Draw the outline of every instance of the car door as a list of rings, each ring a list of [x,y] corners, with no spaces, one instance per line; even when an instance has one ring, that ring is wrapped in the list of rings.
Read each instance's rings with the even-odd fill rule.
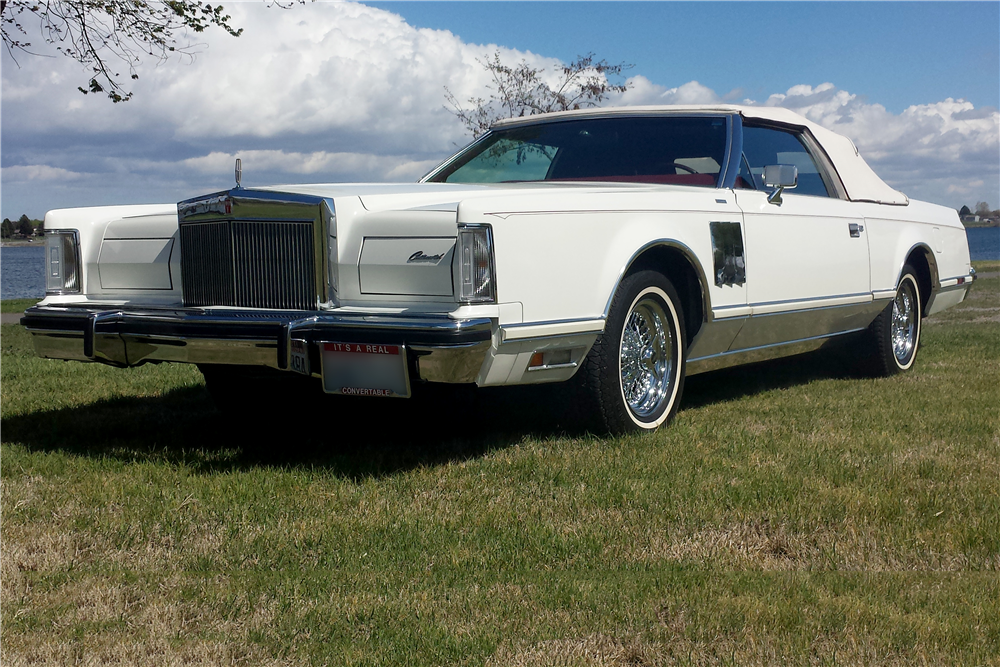
[[[751,315],[731,349],[745,349],[818,337],[857,329],[872,303],[869,266],[869,251],[863,216],[856,204],[847,200],[835,172],[809,135],[787,127],[743,126],[743,163],[734,194],[745,218],[747,295]],[[786,189],[777,200],[771,202],[761,180],[765,165],[790,164],[798,167],[798,186]]]

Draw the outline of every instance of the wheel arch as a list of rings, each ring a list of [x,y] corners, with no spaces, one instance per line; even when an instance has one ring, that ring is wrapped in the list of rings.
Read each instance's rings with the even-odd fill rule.
[[[621,283],[628,275],[643,270],[654,270],[665,276],[674,286],[681,300],[688,344],[693,340],[705,322],[710,321],[712,316],[711,305],[706,276],[703,268],[692,250],[681,242],[670,239],[662,239],[648,243],[634,253],[630,259],[623,267],[607,301],[603,315],[607,319],[613,299]]]
[[[928,303],[932,292],[938,289],[940,285],[937,266],[933,251],[925,244],[917,243],[907,253],[905,259],[900,266],[897,275],[896,286],[902,278],[904,266],[909,265],[916,269],[918,285],[920,289],[921,312],[923,317],[926,317]]]

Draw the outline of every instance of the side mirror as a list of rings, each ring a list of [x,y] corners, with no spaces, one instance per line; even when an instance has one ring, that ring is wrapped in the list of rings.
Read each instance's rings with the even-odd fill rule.
[[[772,187],[777,188],[768,197],[768,202],[780,206],[782,202],[781,195],[784,189],[794,189],[797,185],[797,179],[798,173],[797,166],[779,164],[777,165],[766,165],[764,171],[764,181],[765,187]]]

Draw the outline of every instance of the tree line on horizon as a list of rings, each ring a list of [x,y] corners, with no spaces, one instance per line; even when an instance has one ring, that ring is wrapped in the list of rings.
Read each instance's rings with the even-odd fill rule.
[[[44,232],[44,221],[42,220],[28,218],[26,214],[22,214],[17,221],[12,221],[8,218],[4,218],[0,226],[0,237],[5,238],[12,238],[19,236],[27,238],[36,235],[42,235]]]
[[[978,216],[980,222],[989,220],[995,223],[1000,220],[1000,209],[991,209],[987,202],[981,201],[976,203],[975,210],[970,209],[968,205],[963,205],[958,211],[960,219],[963,223],[974,221],[975,216]]]

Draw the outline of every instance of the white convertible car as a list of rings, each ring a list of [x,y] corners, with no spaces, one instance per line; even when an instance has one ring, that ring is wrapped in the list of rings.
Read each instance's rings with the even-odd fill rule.
[[[655,429],[677,411],[686,375],[811,350],[835,340],[850,342],[870,371],[885,375],[910,369],[918,352],[922,317],[961,302],[974,278],[966,237],[955,210],[909,199],[880,180],[849,140],[782,108],[720,106],[603,108],[505,120],[414,184],[330,184],[245,188],[236,188],[168,205],[53,210],[46,215],[48,297],[22,317],[40,356],[128,366],[167,361],[199,364],[217,400],[237,386],[267,392],[267,377],[307,376],[329,394],[408,397],[425,383],[463,383],[487,386],[564,382],[595,430],[618,432]]]

